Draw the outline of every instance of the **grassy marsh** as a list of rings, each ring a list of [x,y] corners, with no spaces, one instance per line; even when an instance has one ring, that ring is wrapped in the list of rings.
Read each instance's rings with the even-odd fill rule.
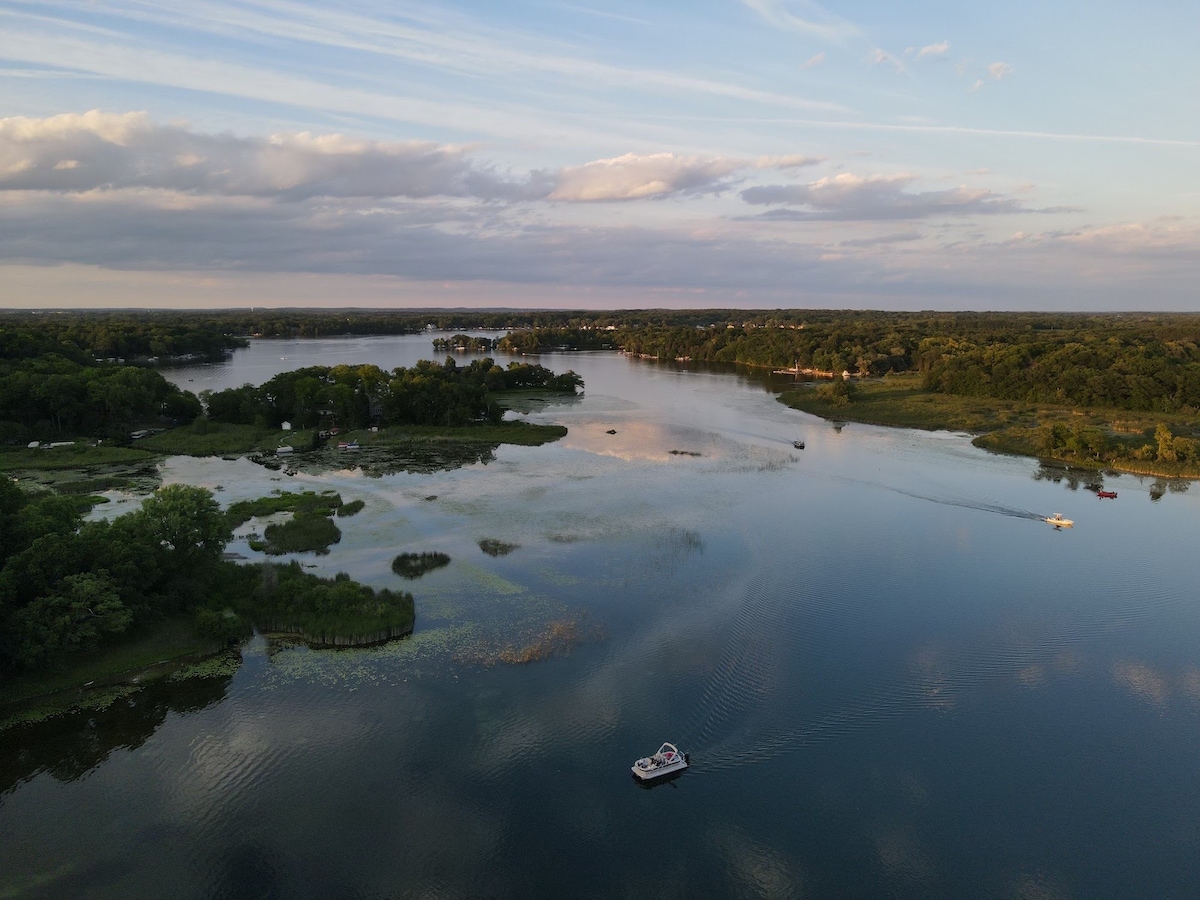
[[[56,669],[17,678],[0,685],[0,707],[84,685],[113,683],[128,674],[144,672],[154,666],[209,653],[214,649],[212,640],[198,632],[192,616],[177,616],[158,623],[116,646],[102,648],[73,656],[68,663]]]
[[[204,456],[237,455],[254,452],[274,453],[275,449],[282,444],[300,447],[311,446],[312,432],[288,432],[251,425],[241,425],[212,422],[206,419],[201,419],[192,425],[172,429],[141,439],[139,446],[147,450],[170,455]]]
[[[1195,418],[1177,414],[1063,406],[941,393],[923,389],[920,375],[901,375],[855,383],[848,393],[836,394],[813,385],[785,392],[777,399],[791,407],[831,420],[930,430],[975,432],[974,445],[997,452],[1061,460],[1072,464],[1171,477],[1200,477],[1200,466],[1157,460],[1136,460],[1128,456],[1151,441],[1157,424],[1167,424],[1176,435],[1198,435],[1200,424]],[[1059,448],[1047,453],[1043,445],[1046,429],[1058,426],[1073,430],[1090,429],[1104,433],[1108,453],[1078,453]]]

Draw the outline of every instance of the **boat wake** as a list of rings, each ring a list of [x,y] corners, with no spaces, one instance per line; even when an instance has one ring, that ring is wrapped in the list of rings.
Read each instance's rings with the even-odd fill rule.
[[[717,773],[767,761],[877,726],[884,721],[926,710],[947,710],[969,700],[969,695],[984,685],[999,683],[1019,684],[1055,671],[1076,655],[1073,648],[1124,630],[1183,602],[1178,596],[1130,590],[1128,602],[1097,616],[1087,611],[1058,622],[1008,626],[998,637],[995,631],[982,631],[976,641],[960,647],[915,646],[899,670],[839,683],[835,672],[823,672],[820,687],[804,674],[824,667],[815,659],[828,643],[820,636],[830,630],[852,627],[851,618],[863,611],[844,609],[797,588],[801,574],[784,568],[757,577],[747,584],[718,664],[713,669],[692,716],[680,732],[679,745],[691,752],[693,774]]]
[[[950,496],[940,496],[922,493],[872,481],[843,476],[832,476],[838,481],[878,488],[883,490],[936,504],[980,511],[1023,519],[1038,520],[1045,519],[1044,515],[1030,510],[1005,504],[983,500]]]
[[[1024,519],[1039,520],[1044,519],[1043,515],[1030,510],[1003,504],[967,498],[941,497],[911,491],[886,485],[876,485],[890,491],[917,499],[942,505],[981,511],[1001,515]]]

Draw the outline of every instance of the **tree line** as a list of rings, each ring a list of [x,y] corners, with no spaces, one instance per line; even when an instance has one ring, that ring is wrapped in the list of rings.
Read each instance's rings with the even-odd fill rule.
[[[490,395],[508,390],[537,389],[575,393],[584,383],[572,370],[559,375],[540,365],[514,362],[504,368],[489,358],[478,359],[460,368],[452,357],[441,364],[428,361],[387,371],[373,365],[312,366],[277,375],[260,386],[247,385],[205,395],[208,417],[214,421],[277,428],[286,421],[296,428],[388,426],[401,424],[458,426],[478,422],[499,422],[503,412]]]
[[[193,394],[178,388],[153,369],[94,362],[88,366],[54,353],[19,359],[0,359],[0,440],[11,443],[45,439],[51,436],[88,437],[126,443],[132,431],[141,427],[192,422],[201,412],[200,400]]]
[[[496,344],[498,349],[530,353],[559,349],[599,349],[607,347],[654,358],[740,364],[870,376],[919,371],[926,389],[942,393],[1079,406],[1165,412],[1192,412],[1200,409],[1200,315],[1098,315],[969,313],[792,313],[747,319],[739,324],[622,324],[611,330],[598,330],[610,317],[597,318],[596,326],[536,328],[507,335]]]
[[[53,353],[84,363],[94,360],[137,360],[183,358],[221,359],[231,349],[247,346],[247,341],[233,332],[229,324],[173,312],[152,311],[135,313],[102,311],[86,312],[9,311],[0,313],[0,359],[17,359]]]

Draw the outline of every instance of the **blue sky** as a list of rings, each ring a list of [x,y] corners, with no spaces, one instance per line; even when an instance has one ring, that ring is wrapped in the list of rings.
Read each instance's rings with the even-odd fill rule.
[[[323,305],[600,307],[687,306],[1031,309],[1198,309],[1200,272],[1200,11],[1191,3],[1121,4],[808,3],[797,0],[698,0],[694,2],[306,2],[299,0],[163,3],[122,0],[0,0],[0,304],[7,306]]]

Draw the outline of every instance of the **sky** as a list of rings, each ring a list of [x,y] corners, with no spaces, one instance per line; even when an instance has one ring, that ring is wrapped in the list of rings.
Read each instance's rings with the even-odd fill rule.
[[[1081,310],[1200,310],[1200,3],[1172,0],[1137,5],[1106,0],[809,3],[804,0],[664,0],[657,2],[310,0],[0,0],[0,307],[185,307],[310,306],[586,308],[672,307]]]

